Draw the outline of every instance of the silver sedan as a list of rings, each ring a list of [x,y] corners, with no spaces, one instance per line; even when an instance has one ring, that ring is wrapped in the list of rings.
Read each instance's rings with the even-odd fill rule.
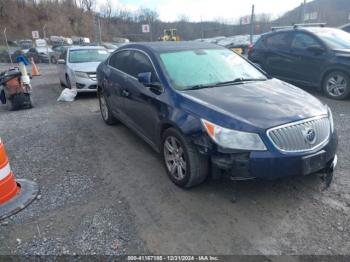
[[[81,47],[70,47],[63,53],[58,61],[58,66],[60,83],[68,88],[76,88],[78,92],[96,92],[97,88],[96,70],[99,64],[106,59],[109,55],[108,51],[104,47],[94,46],[85,46]]]

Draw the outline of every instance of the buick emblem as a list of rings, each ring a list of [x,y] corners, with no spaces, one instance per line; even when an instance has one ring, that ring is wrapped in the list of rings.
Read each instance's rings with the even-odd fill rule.
[[[310,144],[311,145],[315,144],[317,136],[316,137],[316,133],[314,129],[312,128],[306,128],[303,132],[304,137],[306,142]]]

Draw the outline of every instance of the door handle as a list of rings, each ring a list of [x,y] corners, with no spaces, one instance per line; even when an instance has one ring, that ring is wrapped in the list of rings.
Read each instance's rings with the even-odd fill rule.
[[[122,96],[125,97],[129,97],[130,96],[130,92],[128,90],[124,89],[123,89],[121,93]]]

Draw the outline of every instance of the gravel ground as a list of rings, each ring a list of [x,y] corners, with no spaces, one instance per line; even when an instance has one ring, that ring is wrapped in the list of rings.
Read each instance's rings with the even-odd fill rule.
[[[210,181],[192,190],[182,190],[173,185],[167,177],[159,156],[128,129],[122,125],[111,127],[104,124],[100,117],[96,95],[80,95],[74,103],[55,102],[62,89],[59,85],[55,66],[41,65],[42,76],[33,79],[35,108],[23,111],[8,112],[4,106],[0,106],[0,134],[4,141],[16,177],[34,180],[41,186],[40,198],[18,214],[0,223],[0,254],[146,254],[150,253],[171,254],[188,254],[311,255],[350,255],[350,179],[349,175],[350,155],[350,101],[331,101],[315,93],[332,108],[339,135],[339,165],[335,173],[335,179],[330,189],[323,191],[323,183],[318,176],[301,177],[272,181],[233,182],[228,180]],[[232,195],[237,199],[233,204]],[[0,65],[2,70],[6,65]]]

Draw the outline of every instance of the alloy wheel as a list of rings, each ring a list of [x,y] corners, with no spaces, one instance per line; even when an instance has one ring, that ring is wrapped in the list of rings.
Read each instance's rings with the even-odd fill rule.
[[[181,180],[185,178],[187,169],[187,165],[184,152],[183,147],[179,141],[178,139],[173,136],[168,136],[164,142],[164,158],[166,166],[170,174],[173,178],[177,180]]]
[[[326,86],[326,89],[329,95],[334,97],[338,97],[343,95],[346,91],[347,87],[348,84],[346,78],[339,74],[337,74],[332,76],[328,79]]]

